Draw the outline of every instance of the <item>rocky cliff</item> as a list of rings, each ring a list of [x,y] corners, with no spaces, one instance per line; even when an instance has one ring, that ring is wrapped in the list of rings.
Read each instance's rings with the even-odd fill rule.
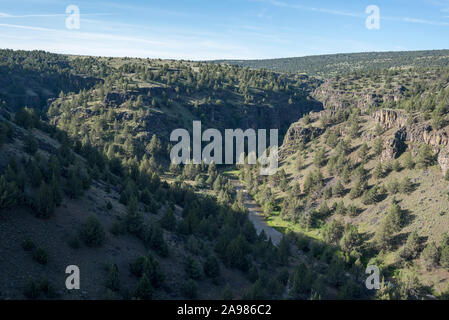
[[[356,107],[362,110],[366,110],[371,107],[378,107],[382,105],[382,103],[399,101],[407,91],[405,87],[399,85],[388,90],[384,88],[380,89],[366,89],[358,90],[357,88],[353,88],[341,85],[336,79],[331,79],[324,83],[312,92],[312,97],[322,102],[325,109],[336,109],[352,107]]]
[[[406,142],[429,144],[437,155],[438,162],[444,173],[449,167],[449,133],[448,128],[443,128],[436,131],[428,122],[420,123],[414,123],[414,121],[408,121],[408,118],[402,110],[395,110],[383,109],[376,111],[373,115],[373,119],[387,129],[398,128],[398,130],[393,134],[393,138],[388,138],[384,144],[385,148],[382,157],[384,159],[397,157],[402,150],[400,146]]]
[[[316,127],[310,126],[305,125],[301,120],[292,124],[285,135],[282,145],[279,152],[280,159],[284,159],[290,155],[294,154],[298,151],[298,147],[301,142],[306,143],[310,142],[314,137],[317,137],[323,133],[324,129]]]

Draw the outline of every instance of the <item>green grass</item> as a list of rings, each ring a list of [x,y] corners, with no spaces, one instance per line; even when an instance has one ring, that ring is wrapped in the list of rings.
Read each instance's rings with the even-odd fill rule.
[[[221,173],[225,176],[231,179],[239,180],[239,170],[234,168],[229,168],[231,169],[226,169]]]
[[[269,226],[274,228],[280,232],[282,233],[286,233],[286,231],[290,231],[296,233],[300,233],[317,240],[322,240],[318,229],[313,229],[307,230],[301,227],[297,224],[292,223],[284,220],[278,215],[273,215],[268,218],[267,223]]]

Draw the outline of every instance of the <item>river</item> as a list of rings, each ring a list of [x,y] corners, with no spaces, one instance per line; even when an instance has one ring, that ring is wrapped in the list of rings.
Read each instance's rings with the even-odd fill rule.
[[[247,191],[245,187],[240,181],[232,180],[236,191],[242,190],[244,198],[244,205],[248,210],[249,215],[249,219],[253,224],[258,234],[260,234],[263,229],[267,237],[271,237],[272,243],[277,246],[281,240],[283,235],[278,231],[274,228],[268,225],[263,215],[263,210],[255,201],[252,197]]]

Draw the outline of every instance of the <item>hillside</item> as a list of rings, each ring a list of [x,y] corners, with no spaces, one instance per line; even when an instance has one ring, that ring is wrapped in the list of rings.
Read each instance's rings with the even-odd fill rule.
[[[222,63],[258,69],[262,68],[268,70],[280,72],[297,73],[303,73],[312,76],[325,76],[341,74],[357,71],[369,71],[392,68],[415,67],[437,67],[446,66],[449,61],[449,50],[436,50],[432,51],[414,51],[392,52],[378,52],[356,53],[311,56],[258,60],[222,60],[214,61],[214,63]]]
[[[45,52],[0,50],[0,269],[5,276],[0,278],[0,299],[230,299],[422,299],[447,298],[449,279],[449,196],[449,72],[446,51],[354,54],[313,57],[289,64],[288,74],[257,68],[264,67],[153,59],[91,57],[49,54]],[[257,166],[177,165],[170,162],[170,133],[179,127],[191,131],[193,120],[200,120],[205,128],[280,129],[280,169],[272,176],[259,176]],[[66,291],[64,269],[71,264],[81,267],[83,290]],[[374,292],[364,287],[366,265],[378,265],[384,278],[381,289]],[[256,212],[263,211],[265,217],[256,216],[265,229],[279,236],[272,242],[254,221]]]
[[[250,167],[242,167],[240,175],[253,195],[264,207],[268,223],[281,230],[304,235],[323,246],[316,255],[322,259],[326,254],[325,246],[330,246],[346,257],[346,269],[361,265],[376,264],[386,281],[375,297],[381,299],[409,299],[433,296],[447,297],[449,285],[448,253],[449,248],[448,193],[448,139],[449,73],[447,68],[411,69],[389,70],[341,75],[328,79],[312,93],[313,97],[322,102],[325,109],[320,112],[313,112],[291,126],[285,137],[281,150],[281,165],[276,175],[265,179],[256,176]],[[305,241],[299,235],[297,242]]]
[[[308,95],[320,82],[306,77],[288,77],[268,72],[184,62],[137,59],[121,59],[62,56],[38,52],[8,51],[2,51],[2,68],[18,86],[2,87],[0,182],[0,267],[3,275],[0,280],[0,298],[7,299],[152,299],[288,298],[291,286],[297,297],[307,298],[319,295],[299,288],[302,278],[294,277],[301,255],[290,251],[287,237],[275,247],[264,233],[257,234],[241,198],[221,169],[202,165],[170,166],[168,136],[171,130],[180,126],[190,128],[192,120],[202,120],[205,126],[224,128],[240,125],[244,128],[271,126],[288,129],[291,120],[322,106]],[[82,291],[70,291],[65,288],[65,267],[76,264],[81,270]],[[335,295],[320,279],[320,297]],[[62,81],[49,81],[64,78],[82,79],[76,87]],[[29,107],[20,107],[25,100]],[[37,98],[32,92],[43,94]]]

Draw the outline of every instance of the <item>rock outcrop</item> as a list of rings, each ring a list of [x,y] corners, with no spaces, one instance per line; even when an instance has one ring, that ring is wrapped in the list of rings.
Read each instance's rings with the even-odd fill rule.
[[[406,114],[402,111],[400,110],[383,109],[375,112],[374,112],[373,116],[374,120],[378,122],[386,128],[389,129],[394,127],[398,127],[401,128],[406,126],[407,124],[407,118]]]
[[[378,107],[382,105],[382,103],[391,101],[391,102],[400,100],[405,94],[407,89],[403,86],[399,86],[388,91],[372,89],[366,89],[356,90],[344,88],[339,89],[341,84],[335,78],[324,83],[312,92],[312,97],[323,103],[325,109],[337,109],[351,107],[356,107],[362,110],[366,110],[371,107]]]
[[[321,128],[310,126],[306,126],[300,122],[296,122],[291,125],[286,134],[279,152],[280,158],[283,159],[294,153],[298,152],[298,147],[301,142],[307,143],[311,141],[313,137],[316,137],[323,134],[324,130]]]
[[[445,147],[446,148],[442,148],[438,154],[437,160],[440,167],[445,174],[449,168],[449,148]]]
[[[388,138],[384,140],[384,149],[381,155],[381,162],[390,160],[395,159],[401,155],[405,151],[407,147],[405,143],[407,135],[405,128],[405,126],[395,132],[393,136]]]
[[[389,138],[384,141],[385,149],[382,154],[382,160],[393,159],[400,155],[405,149],[405,142],[422,143],[428,144],[438,156],[438,162],[443,172],[449,169],[449,133],[447,127],[439,130],[434,130],[429,123],[414,123],[414,121],[408,121],[407,115],[401,110],[396,110],[384,109],[376,111],[373,115],[373,119],[382,125],[385,129],[398,128],[400,129],[395,133],[393,138]]]

